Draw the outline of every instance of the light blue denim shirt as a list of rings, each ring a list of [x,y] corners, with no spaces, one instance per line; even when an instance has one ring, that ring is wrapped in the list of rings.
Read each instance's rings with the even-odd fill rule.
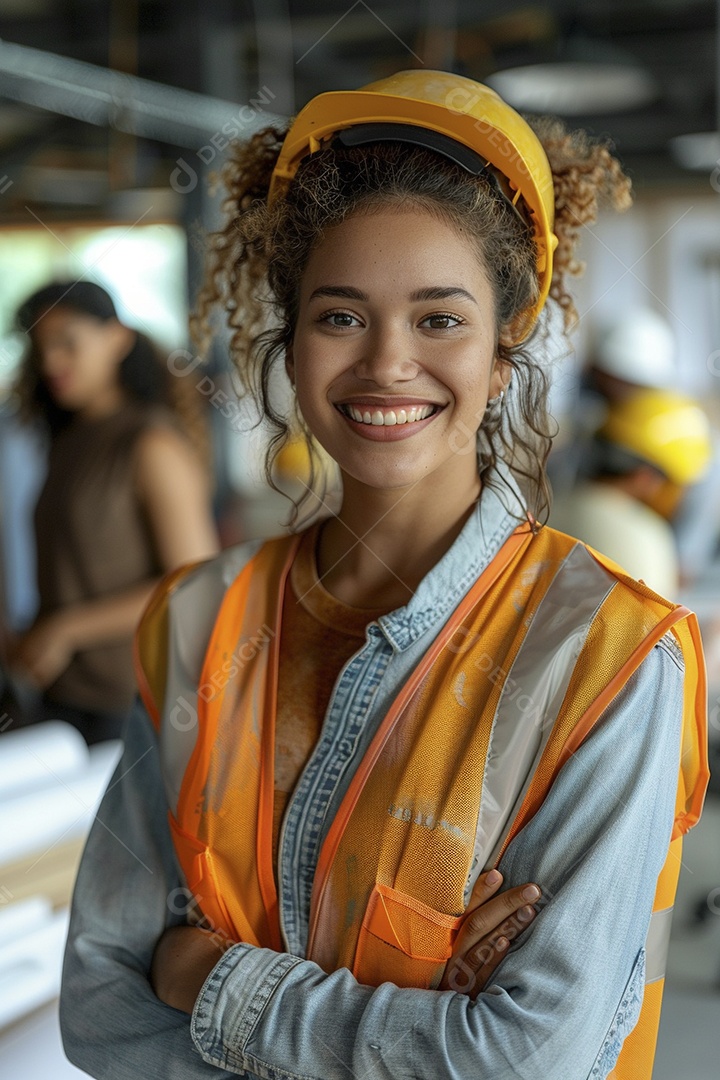
[[[394,697],[460,600],[516,526],[511,495],[488,488],[452,546],[427,575],[408,604],[368,625],[365,643],[339,672],[320,737],[286,812],[280,847],[280,904],[285,953],[239,943],[213,969],[198,998],[192,1018],[161,1003],[152,992],[147,975],[155,944],[167,926],[186,921],[186,895],[170,839],[155,731],[139,699],[129,719],[123,756],[101,805],[83,857],[74,896],[61,999],[61,1024],[67,1057],[92,1076],[128,1080],[146,1077],[189,1080],[234,1075],[269,1078],[400,1080],[511,1080],[583,1080],[607,1077],[640,1010],[644,980],[644,947],[657,877],[665,859],[673,821],[682,708],[683,662],[669,637],[660,641],[561,771],[541,809],[509,845],[500,865],[507,888],[533,880],[543,889],[538,917],[512,947],[476,1001],[455,992],[363,986],[345,968],[328,975],[305,957],[311,887],[320,846],[357,765]]]

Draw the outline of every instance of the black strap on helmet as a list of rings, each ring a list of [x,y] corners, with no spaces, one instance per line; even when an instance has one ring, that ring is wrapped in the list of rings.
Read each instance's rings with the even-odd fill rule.
[[[484,175],[524,225],[528,226],[529,222],[513,198],[507,179],[482,156],[466,145],[440,132],[411,124],[376,122],[355,125],[341,130],[334,136],[332,145],[338,143],[346,147],[360,146],[375,142],[390,141],[404,142],[439,153],[475,176]]]
[[[439,153],[475,175],[479,175],[485,170],[486,160],[480,154],[454,139],[441,133],[414,125],[398,123],[380,123],[356,124],[337,133],[336,140],[343,145],[350,147],[381,141],[397,141],[410,143]]]

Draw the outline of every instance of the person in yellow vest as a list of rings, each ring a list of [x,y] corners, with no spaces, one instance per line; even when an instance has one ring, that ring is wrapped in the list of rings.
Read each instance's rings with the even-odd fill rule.
[[[268,128],[232,150],[225,167],[227,221],[212,241],[208,282],[200,296],[195,329],[202,338],[215,303],[229,310],[236,370],[274,429],[267,461],[302,430],[314,461],[307,500],[314,507],[341,477],[341,508],[307,520],[301,500],[288,535],[241,545],[168,576],[149,603],[135,637],[140,697],[126,730],[126,749],[89,839],[75,890],[61,996],[61,1025],[67,1055],[90,1075],[116,1078],[345,1077],[650,1078],[660,1008],[666,948],[683,834],[698,820],[707,779],[704,670],[696,619],[579,542],[542,524],[547,505],[544,465],[549,445],[541,315],[549,295],[571,324],[574,310],[567,290],[576,237],[604,197],[620,209],[629,203],[629,184],[608,149],[551,121],[529,124],[487,87],[449,72],[405,71],[363,88],[318,95],[284,131]],[[277,363],[287,371],[298,407],[286,417],[271,395]]]
[[[688,486],[701,480],[713,460],[713,443],[709,420],[697,401],[671,390],[638,389],[626,397],[611,402],[590,446],[590,479],[553,498],[550,520],[553,527],[577,537],[618,562],[626,571],[663,595],[675,595],[680,587],[679,557],[671,520]]]

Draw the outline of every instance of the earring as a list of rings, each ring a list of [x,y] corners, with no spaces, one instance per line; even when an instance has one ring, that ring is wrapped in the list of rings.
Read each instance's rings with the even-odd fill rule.
[[[502,412],[505,395],[505,389],[502,389],[496,397],[487,401],[486,409],[497,408],[498,412]]]

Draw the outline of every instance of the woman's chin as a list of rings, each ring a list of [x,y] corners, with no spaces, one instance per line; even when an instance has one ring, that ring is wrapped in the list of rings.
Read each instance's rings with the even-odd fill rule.
[[[69,386],[64,385],[59,382],[57,383],[45,382],[45,388],[55,404],[60,407],[66,409],[74,408],[73,401],[75,396]]]

